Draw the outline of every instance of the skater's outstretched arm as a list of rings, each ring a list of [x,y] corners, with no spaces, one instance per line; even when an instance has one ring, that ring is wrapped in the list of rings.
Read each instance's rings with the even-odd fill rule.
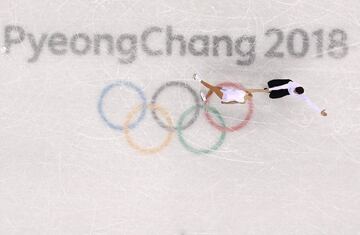
[[[322,110],[315,104],[306,96],[305,95],[302,95],[298,96],[298,97],[306,102],[308,106],[318,113],[319,113],[323,116],[327,116],[327,112],[323,108]]]
[[[245,89],[245,91],[252,93],[260,92],[267,93],[269,92],[268,89]]]

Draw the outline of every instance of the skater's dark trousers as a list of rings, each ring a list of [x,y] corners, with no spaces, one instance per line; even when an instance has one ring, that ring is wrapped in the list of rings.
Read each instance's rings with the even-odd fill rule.
[[[290,92],[289,94],[288,89],[282,89],[278,90],[274,90],[270,92],[269,96],[271,99],[275,99],[284,97],[285,96],[290,95]],[[271,88],[283,85],[288,83],[293,80],[287,79],[275,79],[268,82],[268,87]]]

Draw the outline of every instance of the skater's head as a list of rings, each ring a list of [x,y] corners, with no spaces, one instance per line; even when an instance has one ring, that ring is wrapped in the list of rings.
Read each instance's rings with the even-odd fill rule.
[[[303,94],[304,92],[304,88],[302,87],[296,87],[295,89],[295,93],[299,94]]]

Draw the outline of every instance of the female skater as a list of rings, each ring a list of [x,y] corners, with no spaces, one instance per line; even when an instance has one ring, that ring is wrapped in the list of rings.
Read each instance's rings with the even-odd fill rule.
[[[198,75],[194,73],[193,78],[194,80],[198,81],[203,85],[209,89],[208,94],[207,92],[206,97],[201,91],[200,93],[201,99],[205,102],[212,93],[214,93],[221,99],[221,103],[224,104],[235,104],[237,103],[244,104],[253,97],[252,92],[267,92],[262,89],[248,89],[242,90],[234,88],[228,87],[220,87],[214,86],[200,79]]]

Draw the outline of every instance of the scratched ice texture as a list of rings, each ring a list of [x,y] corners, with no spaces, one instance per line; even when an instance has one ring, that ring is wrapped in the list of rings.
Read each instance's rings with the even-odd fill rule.
[[[1,50],[0,69],[0,234],[68,234],[181,235],[282,234],[360,234],[360,105],[359,43],[360,39],[360,4],[358,0],[281,0],[277,1],[255,0],[204,0],[198,1],[176,0],[76,0],[72,1],[54,0],[5,0],[0,2],[0,47],[5,45],[5,27],[10,26],[21,26],[25,32],[23,42]],[[312,101],[328,112],[329,116],[323,117],[292,97],[271,101],[265,93],[254,94],[253,109],[249,122],[237,131],[223,133],[210,125],[202,109],[192,125],[180,132],[184,141],[193,148],[205,150],[203,154],[192,153],[180,140],[177,131],[162,128],[151,115],[152,105],[148,106],[144,117],[137,127],[126,132],[111,128],[100,116],[98,104],[104,88],[119,81],[131,81],[144,95],[149,105],[156,90],[168,82],[176,81],[184,85],[166,86],[157,97],[159,121],[166,125],[165,115],[176,125],[183,113],[194,105],[194,98],[184,84],[198,92],[203,88],[191,78],[195,72],[210,83],[235,82],[249,88],[263,88],[270,79],[286,77],[301,83]],[[108,33],[116,39],[120,34],[137,34],[137,57],[131,64],[119,63],[120,54],[107,55],[104,44],[101,55],[95,55],[93,44],[87,55],[80,56],[71,52],[68,45],[66,55],[55,55],[48,49],[48,37],[36,62],[28,62],[34,53],[29,39],[32,35],[38,45],[42,34],[62,33],[69,38],[76,33],[88,34],[92,42],[94,33]],[[229,35],[233,40],[243,35],[256,36],[256,59],[251,65],[237,65],[240,55],[227,56],[222,43],[219,57],[213,55],[212,42],[209,46],[209,56],[193,56],[188,49],[188,41],[192,35]],[[119,127],[127,121],[134,122],[141,114],[133,109],[143,102],[136,90],[128,85],[114,87],[104,96],[102,109],[109,122]],[[244,121],[249,105],[222,105],[212,96],[209,105],[217,109],[227,126],[236,125]],[[310,48],[304,57],[298,59],[290,56],[287,48],[288,34],[296,28],[308,33]],[[334,29],[343,30],[347,35],[348,54],[343,58],[335,59],[328,54],[329,32]],[[174,42],[172,56],[166,55],[166,27],[171,26],[174,34],[182,34],[187,40],[186,55],[179,55],[180,42]],[[284,31],[284,39],[276,50],[285,54],[282,58],[268,58],[263,55],[276,43],[277,35],[264,35],[271,27]],[[162,50],[162,55],[148,56],[141,47],[141,33],[151,27],[158,27],[161,31],[149,34],[148,45],[151,50]],[[317,57],[314,31],[323,29],[323,57]],[[127,142],[140,147],[155,147],[153,154],[142,154]],[[295,36],[295,51],[301,50],[301,34]],[[210,148],[223,136],[225,140],[213,152]],[[183,121],[185,125],[195,114],[189,111]],[[213,121],[220,122],[212,113]]]

